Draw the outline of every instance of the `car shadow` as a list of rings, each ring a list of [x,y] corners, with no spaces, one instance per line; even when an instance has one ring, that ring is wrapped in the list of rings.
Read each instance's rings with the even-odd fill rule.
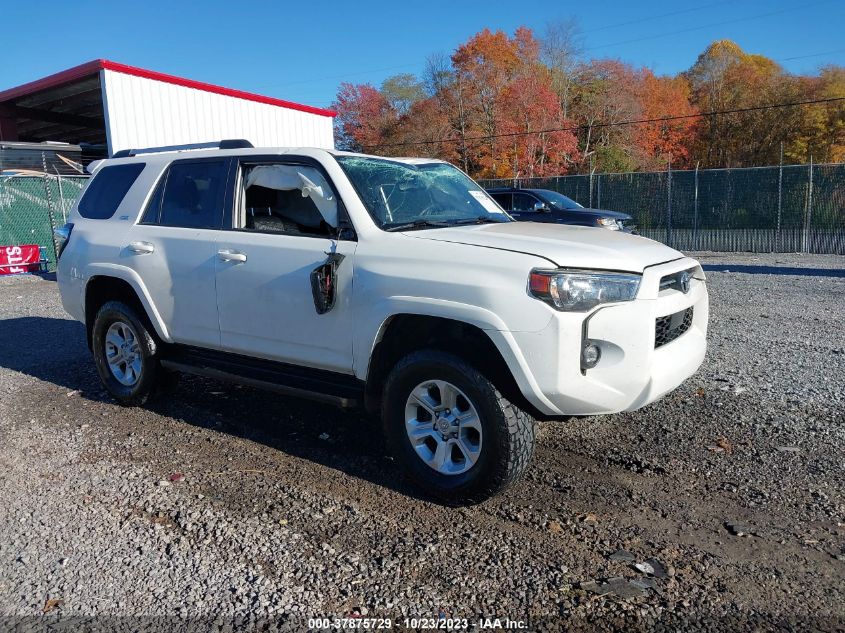
[[[314,462],[414,498],[432,500],[424,496],[402,476],[387,454],[378,422],[359,410],[345,411],[325,404],[287,397],[258,389],[216,381],[202,377],[184,375],[174,390],[151,401],[145,408],[156,414],[258,443],[292,456]],[[71,320],[40,317],[20,317],[0,321],[0,366],[55,384],[86,399],[119,407],[102,387],[85,341],[83,325]]]
[[[720,272],[776,275],[806,276],[819,277],[845,278],[845,269],[832,269],[755,265],[729,264],[702,264],[702,267],[705,272]]]

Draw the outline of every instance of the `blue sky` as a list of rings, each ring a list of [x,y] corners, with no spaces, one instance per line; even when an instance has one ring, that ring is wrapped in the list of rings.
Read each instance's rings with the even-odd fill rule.
[[[760,53],[779,60],[790,72],[811,72],[824,63],[845,64],[845,0],[702,0],[698,2],[652,0],[564,1],[545,0],[495,1],[460,0],[276,2],[239,2],[211,0],[204,2],[82,2],[6,2],[0,10],[4,36],[0,81],[1,90],[99,57],[217,84],[319,106],[330,105],[340,81],[380,83],[387,76],[402,72],[420,73],[429,53],[447,53],[483,27],[511,32],[521,24],[541,32],[547,22],[574,17],[580,22],[588,57],[616,57],[632,64],[650,66],[656,73],[674,73],[689,67],[710,41],[722,38],[734,39],[747,51]]]

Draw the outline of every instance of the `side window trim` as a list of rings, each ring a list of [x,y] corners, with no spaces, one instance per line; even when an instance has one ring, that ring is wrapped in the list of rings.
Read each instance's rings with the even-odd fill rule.
[[[235,193],[234,188],[238,173],[238,162],[234,157],[228,157],[227,162],[226,177],[224,181],[223,203],[219,220],[219,230],[231,230],[233,227],[233,212],[235,197]]]
[[[163,199],[163,195],[170,172],[170,164],[168,163],[159,176],[151,189],[151,193],[146,203],[138,224],[145,225],[159,225],[161,217],[161,208]],[[158,207],[155,211],[154,217],[150,218],[146,217],[151,210],[151,206],[154,202],[158,202]]]
[[[298,155],[292,155],[270,154],[271,155],[245,155],[234,157],[229,173],[229,185],[227,189],[231,196],[225,208],[224,212],[228,217],[223,220],[224,229],[239,232],[275,235],[285,235],[289,237],[300,237],[308,239],[331,239],[339,241],[357,241],[357,235],[342,198],[332,179],[323,166],[319,161],[310,157]],[[245,195],[242,190],[243,176],[243,169],[244,165],[297,165],[314,168],[321,174],[331,188],[338,201],[338,219],[337,236],[300,235],[252,229],[236,226],[236,217],[241,196]]]

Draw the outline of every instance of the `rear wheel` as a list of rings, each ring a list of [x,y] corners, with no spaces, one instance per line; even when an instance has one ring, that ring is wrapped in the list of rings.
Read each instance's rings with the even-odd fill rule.
[[[150,330],[133,308],[119,301],[112,301],[104,304],[97,313],[92,330],[92,346],[95,363],[102,382],[111,395],[123,405],[142,405],[157,388],[163,375],[156,353],[157,345]]]
[[[529,415],[504,397],[490,380],[458,357],[439,351],[421,351],[409,355],[397,364],[386,381],[382,413],[385,435],[393,454],[415,483],[431,494],[448,503],[479,502],[502,491],[518,479],[529,463],[534,447],[534,421]]]

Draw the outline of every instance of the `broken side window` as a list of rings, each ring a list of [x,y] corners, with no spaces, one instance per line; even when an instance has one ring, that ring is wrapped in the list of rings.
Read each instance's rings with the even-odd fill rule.
[[[299,165],[275,164],[251,166],[244,168],[239,227],[247,230],[305,236],[333,237],[337,234],[338,220],[338,210],[337,197],[322,174],[316,168]]]

